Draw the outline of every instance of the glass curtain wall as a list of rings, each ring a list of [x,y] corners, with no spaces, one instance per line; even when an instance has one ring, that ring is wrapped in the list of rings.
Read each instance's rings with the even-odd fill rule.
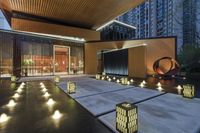
[[[48,44],[46,43],[28,42],[24,41],[26,42],[22,42],[21,47],[21,65],[22,75],[25,76],[36,76],[49,75],[53,75],[53,45]]]
[[[10,77],[12,75],[13,71],[13,39],[12,35],[7,34],[9,35],[7,35],[2,33],[1,35],[0,33],[0,77]]]

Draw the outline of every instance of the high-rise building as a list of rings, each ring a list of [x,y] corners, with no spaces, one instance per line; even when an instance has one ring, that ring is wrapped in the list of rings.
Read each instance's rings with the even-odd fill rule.
[[[197,29],[200,29],[200,24],[198,24],[196,19],[198,14],[197,13],[200,9],[196,8],[197,6],[200,2],[197,0],[147,0],[147,1],[133,9],[121,16],[116,19],[118,20],[131,25],[136,26],[137,30],[136,31],[136,38],[160,37],[167,36],[177,36],[178,50],[183,44],[188,43],[192,44],[190,43],[198,42],[198,41],[200,37],[199,35],[200,31]]]
[[[183,5],[183,16],[184,14],[183,21],[183,44],[186,45],[190,44],[194,44],[198,43],[199,35],[198,36],[197,23],[197,13],[196,15],[197,11],[197,7],[196,6],[197,0],[184,0]]]

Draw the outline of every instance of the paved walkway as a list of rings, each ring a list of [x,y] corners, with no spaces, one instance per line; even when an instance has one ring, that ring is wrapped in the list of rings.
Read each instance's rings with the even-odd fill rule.
[[[199,133],[200,131],[200,99],[197,98],[193,99],[186,99],[179,95],[161,92],[154,90],[143,88],[136,87],[132,86],[125,86],[112,82],[97,80],[91,78],[83,77],[85,78],[78,77],[80,78],[67,78],[59,84],[60,88],[66,91],[66,84],[68,81],[72,81],[76,82],[77,86],[77,92],[74,94],[68,95],[73,98],[78,102],[91,113],[95,116],[106,125],[115,132],[117,132],[115,129],[115,105],[122,102],[127,101],[138,105],[139,115],[139,132],[142,133]]]

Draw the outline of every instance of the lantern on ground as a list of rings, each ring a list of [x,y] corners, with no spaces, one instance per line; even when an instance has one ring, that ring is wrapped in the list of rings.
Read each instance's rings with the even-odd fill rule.
[[[127,85],[128,79],[127,77],[123,77],[122,79],[121,77],[121,82],[123,85]]]
[[[11,82],[16,82],[16,76],[12,75],[11,78]]]
[[[190,99],[194,98],[195,94],[195,90],[194,85],[188,84],[184,85],[183,86],[183,97],[188,98],[192,98]]]
[[[54,80],[55,83],[59,83],[60,81],[60,76],[56,76],[55,75]]]
[[[138,127],[138,113],[137,106],[133,105],[129,104],[131,103],[124,102],[124,103],[117,104],[116,107],[116,127],[117,131],[119,131],[121,133],[137,133]]]
[[[68,82],[67,85],[67,91],[69,94],[76,93],[76,84],[73,82]]]
[[[100,80],[101,76],[100,74],[96,74],[96,79],[99,80]]]

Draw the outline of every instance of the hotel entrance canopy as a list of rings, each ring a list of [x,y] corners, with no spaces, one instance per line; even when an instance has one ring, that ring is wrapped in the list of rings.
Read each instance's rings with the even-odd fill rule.
[[[124,13],[130,9],[135,7],[141,3],[145,1],[143,0],[1,0],[0,3],[1,8],[6,12],[12,14],[7,17],[11,17],[27,19],[31,20],[35,19],[45,21],[49,23],[55,23],[70,26],[89,29],[96,29],[102,25],[114,19],[119,15]]]

